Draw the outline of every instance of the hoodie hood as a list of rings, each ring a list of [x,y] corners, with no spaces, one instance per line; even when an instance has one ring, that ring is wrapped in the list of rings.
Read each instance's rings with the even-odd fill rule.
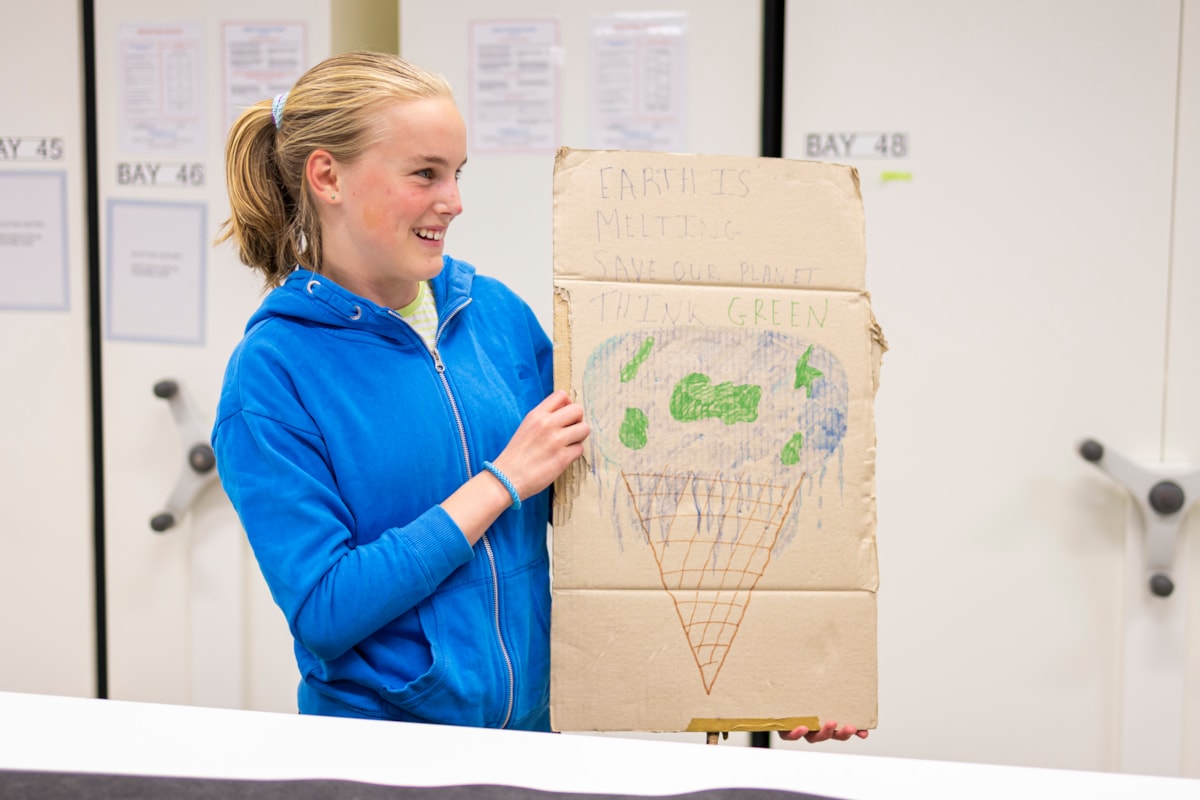
[[[297,267],[280,286],[272,290],[249,320],[246,327],[247,332],[268,319],[285,317],[326,326],[341,327],[396,338],[403,336],[395,323],[395,310],[377,304],[342,287],[325,275]],[[429,281],[437,307],[440,319],[469,298],[475,276],[475,267],[445,255],[442,272]]]

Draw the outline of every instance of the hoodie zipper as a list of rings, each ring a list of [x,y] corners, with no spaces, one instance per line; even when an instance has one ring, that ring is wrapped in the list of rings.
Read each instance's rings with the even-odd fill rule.
[[[515,697],[515,679],[513,665],[502,631],[500,621],[500,605],[498,573],[495,554],[486,531],[481,538],[487,557],[491,574],[493,605],[493,620],[496,638],[506,668],[508,680],[508,692],[506,710],[499,728],[506,728],[511,719]],[[448,313],[436,332],[433,346],[430,350],[435,367],[449,401],[458,431],[468,481],[474,474],[471,464],[469,447],[459,407],[446,376],[446,367],[442,360],[438,346],[441,336],[449,322],[472,301],[468,299]]]

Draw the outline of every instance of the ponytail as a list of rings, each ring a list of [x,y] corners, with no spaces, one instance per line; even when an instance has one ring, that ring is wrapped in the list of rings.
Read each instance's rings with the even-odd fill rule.
[[[225,155],[226,183],[232,216],[222,225],[217,244],[233,238],[243,263],[262,273],[267,287],[278,286],[298,263],[312,269],[318,266],[308,262],[313,249],[305,245],[298,206],[308,206],[301,186],[289,186],[277,159],[276,144],[277,131],[273,117],[271,101],[263,101],[250,107],[236,120],[229,133]]]

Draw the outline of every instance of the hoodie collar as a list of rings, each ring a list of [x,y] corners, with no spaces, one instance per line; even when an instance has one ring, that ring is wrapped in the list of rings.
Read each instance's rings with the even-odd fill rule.
[[[324,275],[297,267],[288,277],[283,284],[270,292],[247,324],[247,330],[266,319],[274,317],[288,317],[330,326],[369,331],[392,336],[396,330],[391,310],[345,289]],[[443,319],[469,297],[475,274],[474,266],[443,255],[443,271],[428,282],[438,308],[439,318]]]

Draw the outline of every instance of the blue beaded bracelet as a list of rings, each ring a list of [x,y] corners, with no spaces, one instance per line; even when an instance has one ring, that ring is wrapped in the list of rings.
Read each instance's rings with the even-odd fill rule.
[[[518,510],[521,508],[522,502],[519,494],[515,486],[507,476],[502,471],[489,461],[484,461],[482,465],[484,469],[491,473],[507,490],[511,494],[512,502],[511,509]]]

